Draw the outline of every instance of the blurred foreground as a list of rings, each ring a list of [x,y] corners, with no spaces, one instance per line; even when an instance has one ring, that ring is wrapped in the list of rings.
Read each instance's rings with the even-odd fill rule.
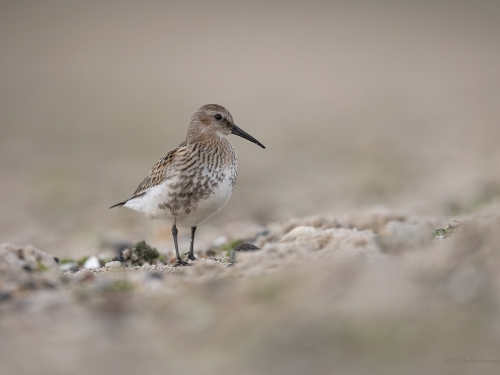
[[[440,219],[411,216],[388,210],[353,212],[337,217],[312,217],[271,224],[267,235],[256,240],[263,250],[239,254],[237,264],[232,267],[213,259],[199,258],[192,267],[148,266],[60,273],[52,257],[34,249],[5,245],[1,248],[0,307],[0,373],[4,375],[25,374],[51,375],[60,374],[144,373],[149,374],[354,374],[364,373],[377,374],[399,373],[412,374],[496,374],[499,363],[466,363],[469,359],[498,360],[500,351],[500,251],[500,220],[496,206],[474,218],[465,216],[457,231],[445,240],[432,239],[432,229],[447,225]],[[445,363],[448,358],[456,358],[458,363]],[[241,238],[250,233],[234,233]],[[217,259],[226,259],[218,252]],[[32,271],[25,269],[31,263]]]

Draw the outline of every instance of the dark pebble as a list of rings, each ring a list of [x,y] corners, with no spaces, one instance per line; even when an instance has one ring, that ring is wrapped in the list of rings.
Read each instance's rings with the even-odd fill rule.
[[[0,303],[7,301],[12,298],[12,293],[10,292],[0,292]]]
[[[236,263],[236,254],[239,252],[244,251],[242,252],[261,250],[258,247],[250,243],[242,243],[238,245],[230,252],[229,262],[230,262],[228,266],[233,265]]]
[[[25,270],[27,272],[33,272],[33,268],[32,270],[31,266],[27,265],[23,265],[23,270]]]
[[[159,280],[163,279],[163,274],[159,273],[149,273],[149,278],[154,279],[161,279]]]
[[[234,248],[233,251],[239,252],[240,251],[252,251],[261,250],[258,247],[250,243],[241,243]]]

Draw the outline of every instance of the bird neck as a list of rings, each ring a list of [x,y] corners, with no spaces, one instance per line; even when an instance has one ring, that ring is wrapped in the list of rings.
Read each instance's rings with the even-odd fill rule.
[[[188,145],[192,145],[196,144],[203,145],[206,149],[215,151],[220,152],[228,151],[230,152],[234,150],[233,146],[228,140],[227,136],[223,135],[213,132],[201,132],[203,133],[188,134],[185,141]]]

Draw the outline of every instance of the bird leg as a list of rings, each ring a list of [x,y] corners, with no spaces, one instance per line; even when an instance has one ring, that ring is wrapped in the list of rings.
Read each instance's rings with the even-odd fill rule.
[[[197,227],[195,226],[196,227],[191,227],[191,236],[190,249],[188,253],[184,253],[187,255],[190,260],[196,260],[196,258],[194,254],[194,242],[195,234]]]
[[[174,265],[173,264],[174,267],[181,266],[188,266],[189,264],[181,259],[181,258],[179,254],[178,244],[177,237],[178,231],[175,224],[172,227],[172,234],[173,236],[176,253],[176,261]]]

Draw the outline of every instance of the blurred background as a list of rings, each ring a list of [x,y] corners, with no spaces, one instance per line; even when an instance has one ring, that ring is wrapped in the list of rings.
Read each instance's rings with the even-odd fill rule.
[[[203,104],[218,103],[229,109],[238,125],[266,145],[266,151],[242,139],[232,137],[239,159],[239,180],[231,201],[205,225],[209,228],[236,221],[262,223],[303,215],[359,209],[375,205],[411,211],[416,214],[451,215],[469,212],[500,196],[500,3],[496,0],[464,1],[220,1],[0,1],[0,195],[1,199],[0,242],[31,243],[55,255],[83,252],[107,239],[159,241],[169,229],[128,210],[107,210],[109,206],[130,196],[157,160],[183,140],[192,113]]]

